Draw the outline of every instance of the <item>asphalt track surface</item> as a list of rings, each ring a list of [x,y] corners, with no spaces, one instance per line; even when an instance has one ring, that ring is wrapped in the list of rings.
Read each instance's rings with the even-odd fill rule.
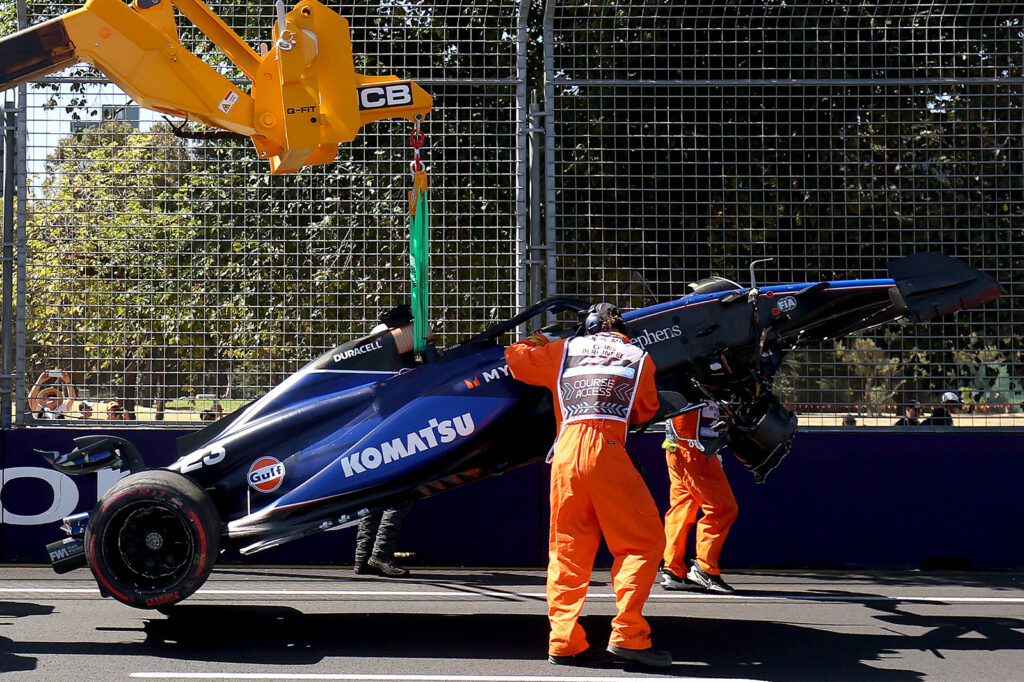
[[[728,575],[738,592],[735,596],[665,591],[656,586],[646,609],[657,645],[670,650],[676,661],[668,671],[653,673],[619,668],[591,669],[548,665],[543,571],[419,568],[411,579],[397,580],[357,576],[343,568],[219,568],[201,591],[166,614],[132,609],[100,597],[87,569],[59,577],[46,568],[0,567],[0,680],[375,680],[481,682],[597,682],[650,678],[792,680],[1024,680],[1024,574],[940,573],[741,572]],[[593,644],[605,643],[614,606],[607,571],[596,571],[583,621]]]

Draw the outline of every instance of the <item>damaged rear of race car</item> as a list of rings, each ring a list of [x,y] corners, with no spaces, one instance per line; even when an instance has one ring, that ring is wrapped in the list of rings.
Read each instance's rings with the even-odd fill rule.
[[[924,253],[888,262],[887,267],[893,279],[839,281],[743,288],[719,277],[700,281],[691,295],[677,301],[641,309],[625,316],[634,342],[646,348],[659,368],[659,390],[679,392],[690,405],[706,400],[716,401],[724,418],[719,427],[727,445],[761,483],[789,451],[797,426],[797,417],[780,405],[772,390],[772,379],[788,352],[799,347],[813,346],[903,318],[919,323],[983,304],[1000,297],[999,285],[993,279],[960,261],[936,253]]]
[[[55,569],[63,571],[88,563],[103,593],[140,609],[165,606],[186,598],[203,584],[222,549],[251,553],[318,532],[350,526],[372,511],[417,499],[538,460],[549,450],[556,431],[550,392],[512,380],[502,353],[517,328],[546,313],[567,313],[578,320],[589,302],[553,297],[424,362],[414,354],[409,316],[391,318],[387,329],[347,343],[313,361],[263,397],[197,433],[178,440],[181,457],[167,469],[149,470],[130,441],[105,435],[80,438],[70,454],[46,453],[54,468],[72,474],[127,466],[132,472],[113,486],[92,511],[65,519],[66,539],[49,546]],[[788,351],[904,318],[920,322],[998,298],[997,282],[963,263],[937,254],[920,254],[889,263],[892,279],[841,281],[742,288],[725,280],[707,280],[685,298],[626,313],[631,338],[654,357],[663,406],[657,421],[710,400],[720,406],[720,436],[759,480],[763,480],[788,452],[798,421],[772,394],[772,379]],[[563,338],[580,332],[578,322],[544,328],[550,338]]]

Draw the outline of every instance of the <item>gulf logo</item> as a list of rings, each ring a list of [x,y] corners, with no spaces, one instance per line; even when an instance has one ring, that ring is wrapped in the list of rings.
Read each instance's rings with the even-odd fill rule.
[[[280,461],[272,457],[261,457],[251,465],[247,477],[249,485],[256,490],[262,492],[272,492],[279,488],[285,476],[285,467]]]

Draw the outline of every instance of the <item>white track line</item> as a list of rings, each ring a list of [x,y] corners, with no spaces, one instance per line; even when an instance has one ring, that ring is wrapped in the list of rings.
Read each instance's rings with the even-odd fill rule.
[[[529,676],[463,675],[390,675],[356,674],[278,673],[234,673],[134,672],[129,677],[140,679],[215,679],[240,680],[336,680],[359,681],[379,681],[392,680],[402,682],[592,682],[621,682],[637,679],[635,675],[610,677],[604,676]],[[672,679],[694,682],[747,682],[736,678],[709,678],[675,677]]]
[[[80,594],[99,594],[98,588],[12,588],[0,586],[0,593],[57,593]]]
[[[666,594],[656,593],[649,596],[653,600],[774,601],[859,602],[900,601],[911,602],[946,603],[1003,604],[1024,604],[1024,597],[987,597],[916,595],[882,595],[790,594],[774,596],[770,594],[748,595],[711,595],[699,593],[680,592]],[[302,590],[290,589],[268,590],[246,590],[203,588],[195,594],[211,596],[223,596],[278,597],[283,596],[306,597],[311,596],[362,597],[373,596],[393,598],[398,597],[477,597],[482,596],[508,598],[513,597],[544,599],[547,595],[543,592],[509,592],[465,589],[439,590]],[[79,594],[99,595],[98,588],[68,588],[8,587],[0,586],[0,593]],[[615,599],[614,593],[589,593],[589,599]]]

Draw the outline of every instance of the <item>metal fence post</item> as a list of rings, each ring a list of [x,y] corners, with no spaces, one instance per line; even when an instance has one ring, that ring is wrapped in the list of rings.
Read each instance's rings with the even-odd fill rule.
[[[557,0],[548,0],[544,5],[544,14],[542,27],[543,45],[543,70],[544,110],[547,114],[544,118],[544,235],[546,248],[545,296],[557,295],[556,247],[557,241],[556,225],[557,211],[556,194],[555,151],[557,140],[555,132],[554,87],[554,29],[553,24]]]
[[[14,247],[16,133],[17,119],[13,100],[8,99],[4,105],[3,168],[3,227],[2,250],[2,284],[0,290],[2,301],[2,327],[0,331],[0,400],[0,428],[6,429],[12,426],[12,400],[14,391],[12,370],[13,312],[13,301]]]
[[[520,310],[529,305],[528,285],[529,261],[531,257],[528,245],[528,219],[530,187],[529,164],[530,160],[529,149],[528,58],[528,19],[531,0],[521,0],[518,11],[517,38],[518,50],[516,66],[517,175],[516,202],[517,211],[516,222],[517,229],[516,252],[516,303]]]
[[[22,416],[26,414],[27,400],[27,388],[25,380],[26,366],[26,312],[25,308],[27,235],[26,235],[28,194],[27,189],[28,172],[27,167],[27,85],[20,85],[17,90],[17,104],[18,124],[16,148],[17,156],[16,171],[17,195],[17,206],[15,240],[16,285],[15,316],[15,388],[14,403],[16,424],[21,422]],[[17,0],[17,18],[19,30],[25,28],[28,24],[26,4],[25,0]]]
[[[548,295],[544,279],[545,254],[550,248],[545,242],[542,226],[542,195],[544,190],[542,175],[544,129],[540,122],[546,114],[541,108],[537,100],[537,93],[533,90],[529,118],[529,195],[530,199],[529,214],[529,257],[527,261],[529,276],[529,287],[531,303],[537,302]]]

